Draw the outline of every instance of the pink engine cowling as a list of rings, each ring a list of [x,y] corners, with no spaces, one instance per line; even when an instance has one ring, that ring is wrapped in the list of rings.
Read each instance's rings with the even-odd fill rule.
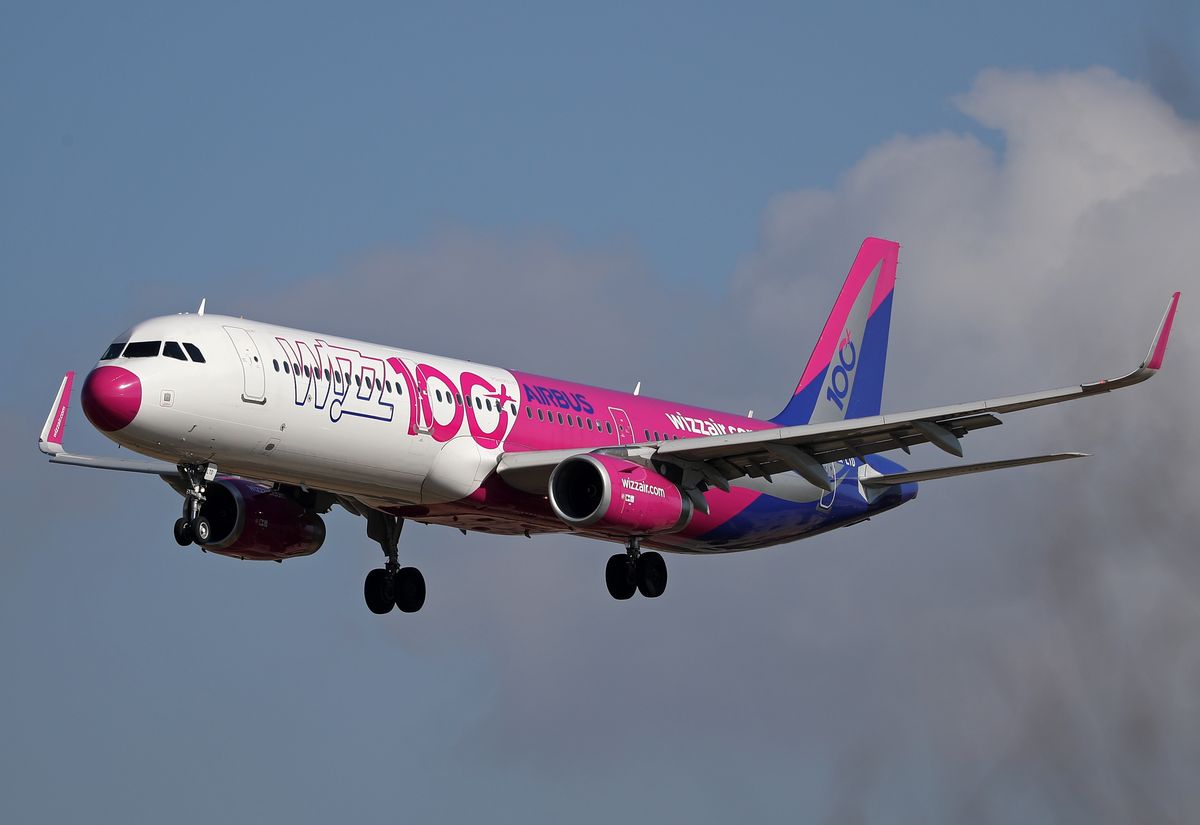
[[[206,551],[245,560],[280,560],[314,554],[322,545],[326,534],[323,519],[283,493],[273,491],[270,486],[238,478],[220,478],[208,485],[200,512],[212,525],[211,541],[201,545]]]
[[[567,458],[554,469],[549,481],[549,500],[556,515],[569,526],[626,536],[640,536],[681,531],[691,521],[693,504],[676,485],[653,470],[626,460],[601,454],[586,454]]]

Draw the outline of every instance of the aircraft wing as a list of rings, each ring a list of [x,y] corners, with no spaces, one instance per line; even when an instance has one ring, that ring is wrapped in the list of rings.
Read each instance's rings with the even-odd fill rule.
[[[687,489],[688,479],[727,490],[728,482],[743,476],[770,478],[773,473],[794,471],[816,486],[829,490],[834,485],[823,465],[842,460],[897,449],[908,451],[913,445],[930,443],[955,456],[962,457],[961,437],[974,430],[1002,424],[998,415],[1105,393],[1146,381],[1161,367],[1179,298],[1178,292],[1173,295],[1144,360],[1136,369],[1117,379],[1102,380],[1045,391],[879,416],[722,435],[645,443],[600,451],[678,465],[683,471]],[[502,455],[497,472],[511,485],[530,492],[545,493],[550,472],[565,456],[590,450],[559,450]]]

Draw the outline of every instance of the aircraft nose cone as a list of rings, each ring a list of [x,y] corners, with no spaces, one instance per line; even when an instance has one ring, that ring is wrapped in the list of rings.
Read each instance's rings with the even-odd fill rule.
[[[105,432],[113,432],[123,428],[133,421],[140,407],[142,394],[140,380],[134,373],[121,367],[102,366],[95,369],[87,376],[81,392],[81,397],[84,413],[94,426]]]

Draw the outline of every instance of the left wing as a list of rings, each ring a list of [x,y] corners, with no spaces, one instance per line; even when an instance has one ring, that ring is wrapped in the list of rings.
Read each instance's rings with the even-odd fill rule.
[[[728,482],[743,476],[771,479],[772,474],[792,470],[816,486],[830,491],[834,484],[823,465],[849,458],[863,459],[869,454],[898,449],[908,452],[911,446],[928,442],[958,457],[963,456],[960,438],[973,430],[1002,424],[997,415],[1093,396],[1146,381],[1161,368],[1180,293],[1174,293],[1144,360],[1136,369],[1117,379],[1096,381],[1058,389],[902,413],[717,436],[661,441],[597,450],[563,450],[502,454],[498,468],[499,475],[516,488],[544,495],[550,473],[562,458],[582,452],[601,452],[625,455],[632,459],[672,464],[682,469],[685,489],[729,488]]]

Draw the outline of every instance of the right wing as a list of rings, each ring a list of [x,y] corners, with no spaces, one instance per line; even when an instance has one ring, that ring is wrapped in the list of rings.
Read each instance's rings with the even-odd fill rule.
[[[51,463],[160,475],[164,477],[174,477],[179,475],[178,468],[166,462],[149,459],[140,460],[79,455],[66,452],[63,443],[72,387],[75,373],[69,370],[61,383],[48,417],[39,436],[39,450],[48,456]]]

